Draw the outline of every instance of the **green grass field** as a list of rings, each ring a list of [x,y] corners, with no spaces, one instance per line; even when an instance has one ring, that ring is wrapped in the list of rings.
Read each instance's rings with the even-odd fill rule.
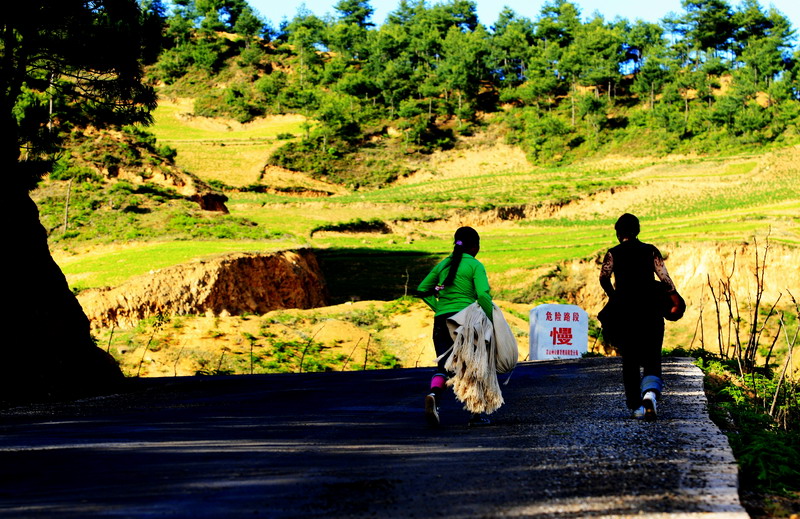
[[[354,215],[344,206],[330,204],[325,209],[289,204],[284,208],[271,206],[264,211],[260,222],[255,208],[239,213],[267,226],[269,230],[289,233],[287,237],[265,241],[237,240],[147,242],[128,247],[109,247],[107,252],[96,251],[91,254],[73,256],[59,261],[72,286],[79,289],[100,286],[115,286],[129,278],[172,265],[227,252],[254,251],[266,252],[305,246],[329,250],[360,251],[359,255],[348,254],[347,263],[364,263],[365,274],[355,275],[353,282],[356,286],[368,276],[398,286],[398,280],[404,277],[404,258],[408,255],[427,255],[430,259],[425,266],[449,253],[453,229],[443,224],[420,230],[411,241],[394,234],[332,234],[310,237],[308,231],[323,221],[346,221]],[[504,291],[504,285],[517,286],[529,279],[529,270],[570,260],[596,257],[614,243],[613,219],[603,218],[595,220],[547,220],[478,228],[482,234],[481,259],[485,264],[499,293]],[[797,220],[780,216],[756,214],[751,211],[718,211],[704,214],[702,218],[679,217],[671,218],[642,218],[643,238],[660,244],[679,243],[724,242],[738,243],[770,232],[771,240],[796,246],[800,244]],[[361,217],[396,218],[403,208],[390,206],[357,211]],[[382,274],[374,268],[373,255],[383,256]],[[397,257],[394,265],[385,258]],[[345,292],[359,292],[354,286]],[[236,214],[236,204],[232,204],[232,213]],[[778,211],[786,209],[786,205],[777,207]]]
[[[73,289],[116,286],[131,278],[145,274],[151,271],[216,255],[237,252],[270,252],[298,246],[290,241],[259,242],[253,241],[214,241],[177,241],[136,243],[117,247],[105,247],[90,253],[72,256],[61,256],[57,260],[66,276],[71,280],[70,284]]]

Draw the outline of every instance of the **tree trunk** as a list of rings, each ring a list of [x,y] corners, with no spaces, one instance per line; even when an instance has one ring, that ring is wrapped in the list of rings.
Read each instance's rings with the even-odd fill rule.
[[[689,113],[689,104],[688,97],[684,97],[685,108],[684,115],[684,121],[685,125],[688,121]]]
[[[12,181],[3,208],[5,220],[16,222],[7,228],[7,256],[6,298],[8,302],[6,335],[3,341],[3,361],[0,365],[0,401],[19,402],[52,398],[62,399],[116,390],[124,378],[113,358],[95,345],[88,320],[59,267],[52,258],[48,247],[46,232],[39,220],[38,210],[25,188]],[[17,180],[22,173],[18,170],[8,172]]]
[[[70,178],[68,185],[68,189],[66,198],[64,219],[63,232],[64,233],[68,232],[69,211],[71,195],[72,185],[74,179]]]
[[[570,97],[571,105],[571,126],[574,128],[576,124],[576,120],[575,99],[575,91],[574,87],[570,90],[572,90]]]

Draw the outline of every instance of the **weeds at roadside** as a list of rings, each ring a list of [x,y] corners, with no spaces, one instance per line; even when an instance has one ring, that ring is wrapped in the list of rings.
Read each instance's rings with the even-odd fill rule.
[[[208,337],[214,339],[220,338],[225,336],[225,333],[217,329],[213,329],[208,331]]]
[[[695,364],[704,372],[704,385],[709,404],[709,416],[727,437],[740,471],[740,498],[752,517],[777,517],[800,513],[800,423],[795,420],[788,429],[777,423],[769,413],[769,404],[776,395],[781,394],[782,407],[795,416],[800,408],[800,384],[794,381],[791,386],[779,389],[775,379],[759,375],[754,378],[741,378],[738,373],[738,362],[733,359],[723,359],[716,353],[703,349],[689,349],[677,348],[663,353],[667,356],[695,357]],[[781,513],[774,509],[776,503],[780,503]]]
[[[396,326],[390,322],[392,316],[409,312],[411,306],[415,301],[413,297],[404,296],[384,304],[380,306],[372,305],[365,309],[358,309],[333,316],[335,318],[352,323],[360,328],[377,331]]]
[[[794,382],[779,389],[776,380],[760,375],[743,379],[738,376],[736,363],[705,351],[694,351],[675,351],[679,356],[688,354],[697,358],[697,364],[705,373],[706,388],[709,399],[709,412],[712,419],[728,437],[741,471],[740,481],[743,491],[762,494],[766,500],[770,494],[785,496],[800,493],[800,423],[797,419],[800,415],[800,384]],[[780,407],[787,414],[796,418],[790,423],[778,424],[769,412],[771,403],[777,396],[781,402]]]
[[[697,365],[704,371],[711,418],[727,436],[740,469],[740,493],[749,512],[755,516],[774,514],[775,510],[770,511],[771,503],[779,503],[786,515],[800,513],[800,397],[800,383],[792,362],[797,344],[800,306],[791,291],[786,291],[793,304],[787,308],[778,308],[776,303],[764,306],[761,301],[765,286],[764,275],[769,247],[768,241],[761,257],[756,250],[755,295],[739,296],[731,282],[735,265],[727,270],[728,274],[715,285],[709,277],[708,284],[715,303],[717,352],[708,351],[701,335],[702,348],[676,349],[669,354],[695,357]],[[770,363],[779,352],[784,356],[782,362]],[[768,332],[773,336],[766,347],[760,343],[768,336]],[[752,301],[742,312],[740,300]],[[781,339],[786,347],[776,348]]]
[[[163,314],[159,313],[155,318],[151,319],[152,323],[152,332],[144,349],[138,366],[136,376],[139,377],[141,373],[142,364],[143,364],[146,353],[150,350],[151,345],[156,334],[168,321],[169,323],[169,318]]]

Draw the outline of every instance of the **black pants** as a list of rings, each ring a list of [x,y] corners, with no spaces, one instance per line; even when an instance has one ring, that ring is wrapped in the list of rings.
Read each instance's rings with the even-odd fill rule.
[[[627,328],[618,335],[615,345],[620,349],[623,360],[622,372],[627,406],[631,409],[636,409],[641,405],[643,388],[642,383],[644,377],[657,377],[658,379],[655,389],[660,395],[662,374],[661,361],[661,354],[664,332],[664,322],[660,316],[641,316],[631,320]]]
[[[455,312],[434,316],[434,321],[432,337],[437,357],[439,357],[452,347],[454,342],[450,334],[447,324],[447,319],[455,314]],[[440,359],[437,364],[436,374],[440,374],[449,377],[449,374],[444,366],[449,357],[449,355]]]

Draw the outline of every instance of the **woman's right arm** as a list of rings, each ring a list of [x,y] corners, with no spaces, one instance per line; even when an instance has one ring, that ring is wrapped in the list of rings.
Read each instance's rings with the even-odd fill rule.
[[[424,302],[436,312],[436,298],[433,294],[435,286],[439,283],[443,262],[441,262],[433,268],[417,287],[417,296],[423,299]]]
[[[615,294],[615,290],[611,281],[611,277],[613,272],[613,257],[610,251],[608,251],[604,258],[599,277],[600,285],[608,296],[610,298]]]

